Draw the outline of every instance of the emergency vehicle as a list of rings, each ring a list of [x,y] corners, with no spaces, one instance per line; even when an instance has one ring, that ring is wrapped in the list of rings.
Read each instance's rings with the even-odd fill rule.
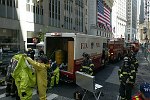
[[[109,60],[112,62],[116,61],[120,61],[121,59],[121,57],[122,59],[125,54],[125,50],[126,52],[125,47],[125,42],[123,38],[113,38],[112,40],[111,38],[108,44],[109,50],[110,57],[109,55]]]
[[[131,48],[134,52],[138,52],[140,47],[140,45],[138,41],[133,41],[135,42],[127,42],[126,44],[129,48],[130,46],[130,50]]]
[[[95,68],[93,69],[96,70],[104,65],[106,61],[106,59],[102,57],[103,50],[107,50],[107,39],[103,37],[91,35],[84,34],[78,33],[46,33],[44,41],[45,43],[44,50],[47,56],[54,61],[54,59],[59,66],[60,64],[60,74],[61,80],[68,82],[72,82],[75,81],[75,72],[80,70],[81,64],[83,60],[82,54],[85,52],[89,54],[90,56],[90,58],[94,64]]]

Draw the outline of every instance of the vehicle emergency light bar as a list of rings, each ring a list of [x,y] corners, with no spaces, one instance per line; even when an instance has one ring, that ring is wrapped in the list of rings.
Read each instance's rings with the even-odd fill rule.
[[[50,33],[52,37],[53,36],[61,36],[63,34],[59,33],[55,32],[56,33]]]

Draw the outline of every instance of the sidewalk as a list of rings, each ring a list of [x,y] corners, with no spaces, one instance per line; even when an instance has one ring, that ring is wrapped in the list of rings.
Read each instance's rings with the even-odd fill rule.
[[[103,69],[100,73],[99,71],[99,75],[97,77],[99,82],[99,83],[103,83],[104,87],[103,90],[104,88],[103,93],[104,91],[104,97],[101,97],[100,100],[115,100],[117,98],[119,85],[118,74],[117,76],[118,67],[113,67],[115,68],[109,67],[108,67],[104,70]],[[148,61],[145,57],[143,52],[140,50],[137,55],[137,58],[139,62],[139,66],[137,76],[135,88],[133,90],[133,95],[137,93],[139,89],[139,85],[143,82],[149,82],[150,84],[150,66]],[[105,81],[104,77],[98,77],[99,76],[105,75],[103,74],[105,73],[107,72],[105,72],[107,70],[111,70],[109,69],[113,69],[109,78],[108,76],[106,80]],[[72,99],[61,96],[60,97],[59,95],[55,98],[51,100],[75,100],[73,99]],[[112,92],[111,90],[110,92],[110,87],[112,91],[113,89],[113,94]],[[104,72],[104,73],[102,73],[103,71],[105,71]],[[49,97],[48,100],[50,100]],[[90,100],[89,97],[88,99]],[[94,100],[93,98],[92,100]]]
[[[133,92],[135,92],[136,93],[139,88],[139,86],[142,82],[146,82],[150,83],[150,62],[145,58],[144,53],[144,51],[143,53],[141,49],[140,49],[137,55],[138,63],[139,61],[139,66],[137,75],[136,80],[136,84],[135,88]]]

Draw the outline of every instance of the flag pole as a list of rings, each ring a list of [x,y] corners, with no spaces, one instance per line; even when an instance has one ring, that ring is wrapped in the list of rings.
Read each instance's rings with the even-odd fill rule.
[[[98,3],[97,5],[98,1],[99,0],[96,0],[96,24],[97,36],[98,34],[98,23],[97,19],[98,21],[98,15],[97,17],[98,12],[97,14],[98,10]]]

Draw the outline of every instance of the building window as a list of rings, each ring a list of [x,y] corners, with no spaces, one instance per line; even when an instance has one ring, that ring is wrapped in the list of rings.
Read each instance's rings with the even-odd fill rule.
[[[7,0],[7,5],[8,7],[10,2],[9,1],[11,0]]]
[[[50,0],[49,5],[49,12],[50,10],[49,15],[51,19],[51,11],[52,13],[51,9],[52,11],[51,6],[51,0]]]
[[[49,20],[49,25],[56,26],[56,27],[60,27],[60,12],[61,8],[60,7],[60,1],[58,0],[50,0],[49,3],[49,14],[50,20],[49,18],[50,22]]]
[[[60,1],[58,1],[58,14],[60,14]]]
[[[52,12],[52,18],[54,18],[54,12]]]
[[[2,0],[2,4],[5,5],[5,0]]]
[[[1,38],[0,41],[1,45],[0,43],[0,47],[2,47],[3,51],[8,51],[6,50],[10,51],[8,50],[13,51],[18,51],[20,47],[19,48],[20,43],[19,45],[20,41],[19,36],[20,38],[18,30],[6,29],[4,29],[0,28],[0,33],[2,33],[0,37]]]
[[[36,14],[39,14],[40,10],[39,12],[39,5],[37,5],[36,10]]]
[[[33,5],[31,5],[31,12],[33,12]]]
[[[30,4],[26,4],[26,11],[30,11]]]
[[[54,0],[52,2],[52,12],[54,12]]]
[[[7,0],[7,6],[13,7],[12,6],[12,0]]]
[[[18,8],[18,0],[15,0],[15,7]]]
[[[43,15],[43,6],[41,6],[40,9],[40,15]]]
[[[35,13],[35,6],[33,6],[33,13]]]
[[[30,0],[27,0],[27,3],[30,3]]]

